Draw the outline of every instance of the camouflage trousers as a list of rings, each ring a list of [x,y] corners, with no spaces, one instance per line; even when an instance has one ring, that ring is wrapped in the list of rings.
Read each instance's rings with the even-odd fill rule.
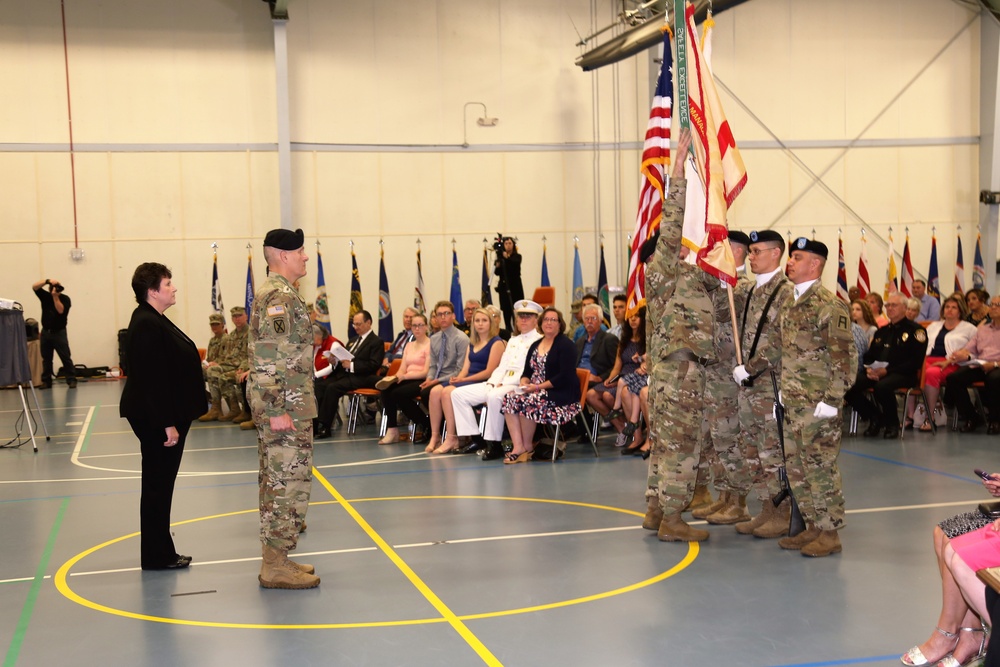
[[[698,470],[697,485],[707,485],[710,478],[714,479],[714,488],[719,492],[729,491],[745,497],[750,489],[750,472],[744,451],[740,448],[738,401],[739,388],[733,381],[728,365],[720,363],[706,368],[705,403],[703,430],[704,440]]]
[[[785,435],[787,470],[790,486],[805,520],[823,530],[837,530],[845,525],[845,507],[840,472],[837,464],[841,443],[843,423],[840,417],[829,419],[818,419],[812,416],[814,408],[787,408]]]
[[[237,369],[230,368],[226,366],[216,365],[204,369],[204,377],[209,386],[213,406],[221,407],[221,400],[225,399],[230,409],[243,409],[242,394],[240,387],[236,380]]]
[[[310,496],[312,480],[313,437],[311,420],[295,422],[296,431],[272,433],[267,416],[255,414],[254,419],[258,429],[260,531],[262,544],[283,551],[295,550],[301,525],[305,518]]]
[[[782,456],[777,431],[777,425],[773,417],[774,403],[774,395],[769,373],[763,373],[756,381],[753,387],[738,387],[738,409],[740,429],[740,446],[745,454],[747,460],[751,481],[751,487],[758,499],[763,500],[770,498],[779,493],[778,471],[782,463]]]
[[[693,495],[702,441],[701,435],[704,402],[705,368],[696,363],[687,361],[661,361],[652,368],[649,379],[649,408],[650,420],[648,437],[651,443],[646,498],[657,498],[665,514],[679,513],[690,501]]]

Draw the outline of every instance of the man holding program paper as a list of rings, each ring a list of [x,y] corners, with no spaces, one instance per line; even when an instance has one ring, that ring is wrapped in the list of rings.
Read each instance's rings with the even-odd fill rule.
[[[334,342],[328,354],[333,369],[327,381],[323,383],[323,391],[317,393],[318,415],[315,430],[315,440],[330,437],[331,428],[339,408],[340,399],[349,392],[359,388],[374,388],[379,378],[377,373],[381,365],[384,354],[384,345],[381,339],[372,332],[372,317],[368,311],[362,310],[354,315],[352,325],[357,335],[349,342],[346,348]]]
[[[974,408],[967,390],[974,382],[985,382],[984,398],[991,421],[987,432],[992,435],[1000,432],[1000,363],[1000,297],[993,297],[989,303],[989,312],[992,322],[978,327],[976,333],[964,348],[953,353],[948,360],[963,367],[948,376],[945,382],[945,403],[959,412],[960,432],[973,432],[982,422]]]
[[[905,317],[905,298],[900,292],[893,292],[885,302],[885,310],[890,322],[877,330],[868,351],[863,355],[864,366],[859,372],[854,386],[847,392],[845,399],[862,418],[869,421],[869,426],[863,435],[876,438],[884,428],[884,439],[893,439],[899,437],[900,425],[897,412],[895,391],[901,388],[911,388],[918,385],[927,345],[927,334],[924,328]],[[869,389],[874,389],[875,405],[868,401],[866,394]]]

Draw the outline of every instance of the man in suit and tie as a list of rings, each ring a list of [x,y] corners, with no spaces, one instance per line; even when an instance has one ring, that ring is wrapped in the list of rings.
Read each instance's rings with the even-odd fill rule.
[[[352,323],[356,336],[347,345],[347,350],[354,355],[354,359],[337,362],[332,372],[323,383],[317,385],[317,394],[318,416],[315,428],[314,439],[326,438],[330,436],[331,428],[338,411],[340,399],[349,392],[359,388],[374,388],[379,378],[377,374],[384,356],[384,345],[381,339],[372,332],[372,315],[363,309],[354,315]]]

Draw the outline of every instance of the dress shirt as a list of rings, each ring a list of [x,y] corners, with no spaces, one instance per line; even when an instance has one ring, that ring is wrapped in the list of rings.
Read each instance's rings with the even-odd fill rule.
[[[1000,361],[1000,329],[992,324],[977,327],[976,335],[968,342],[965,348],[970,354],[970,358],[979,359],[987,361]]]

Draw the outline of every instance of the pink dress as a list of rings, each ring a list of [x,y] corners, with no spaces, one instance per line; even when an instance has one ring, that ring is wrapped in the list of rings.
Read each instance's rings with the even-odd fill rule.
[[[958,555],[972,570],[977,571],[981,569],[1000,565],[1000,532],[995,531],[992,523],[982,528],[951,539],[950,544]]]

